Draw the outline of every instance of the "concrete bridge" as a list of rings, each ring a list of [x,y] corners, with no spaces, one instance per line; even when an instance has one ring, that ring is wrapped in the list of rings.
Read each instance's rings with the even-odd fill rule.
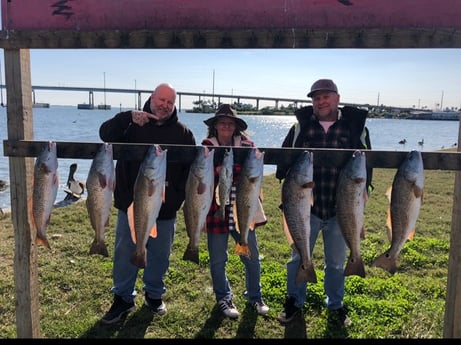
[[[303,104],[310,104],[311,102],[307,100],[283,98],[240,95],[231,94],[233,95],[210,93],[185,92],[177,91],[178,100],[177,104],[178,110],[182,111],[182,97],[186,96],[190,97],[194,97],[199,101],[203,98],[211,98],[213,102],[219,103],[228,101],[232,104],[235,100],[238,104],[242,102],[242,100],[246,100],[255,102],[255,107],[260,110],[260,101],[267,101],[274,102],[274,107],[278,109],[280,102],[293,104],[297,107]],[[89,96],[89,105],[94,107],[94,93],[98,92],[105,93],[129,93],[137,95],[137,108],[141,109],[145,101],[141,94],[151,95],[152,90],[141,90],[129,89],[107,88],[83,87],[47,86],[32,86],[33,93],[38,90],[63,91],[69,91],[88,92]],[[5,86],[1,85],[2,89]]]

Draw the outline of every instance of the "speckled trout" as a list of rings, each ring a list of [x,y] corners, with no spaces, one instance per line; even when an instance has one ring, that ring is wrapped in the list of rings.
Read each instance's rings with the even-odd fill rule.
[[[105,230],[109,225],[109,220],[115,184],[115,171],[113,157],[113,149],[111,143],[102,143],[99,147],[92,161],[86,182],[87,195],[86,205],[91,224],[94,230],[94,238],[89,251],[90,255],[97,254],[107,257],[109,256],[105,240]]]
[[[186,181],[185,198],[183,208],[184,220],[189,242],[187,247],[183,255],[183,260],[188,260],[199,264],[199,242],[201,233],[205,231],[206,225],[206,217],[210,208],[214,192],[214,151],[205,146],[201,146],[197,148],[197,152],[189,171],[188,177]]]
[[[46,229],[49,224],[54,203],[56,199],[59,183],[59,179],[57,153],[57,146],[55,141],[49,141],[36,159],[34,167],[33,190],[32,198],[30,208],[32,213],[32,217],[36,230],[36,244],[50,248],[50,245],[47,238]]]
[[[345,165],[340,172],[338,180],[336,200],[336,216],[343,235],[350,252],[344,271],[344,276],[356,275],[362,277],[366,275],[364,265],[360,251],[361,234],[364,226],[364,215],[367,172],[366,169],[366,159],[365,152],[356,150]]]
[[[149,236],[156,237],[156,223],[159,212],[165,197],[165,186],[167,159],[167,150],[162,150],[159,145],[151,145],[147,151],[143,161],[140,166],[134,186],[133,202],[128,209],[128,217],[133,240],[136,244],[135,250],[131,257],[131,262],[140,268],[144,268],[146,264],[146,246]]]
[[[282,185],[282,204],[283,216],[286,227],[284,226],[285,233],[289,242],[299,254],[301,258],[301,263],[295,279],[296,285],[305,282],[317,282],[316,274],[314,268],[311,258],[310,245],[310,222],[311,208],[313,201],[312,190],[314,186],[313,177],[313,153],[308,151],[303,151],[290,168]]]
[[[420,151],[414,150],[409,152],[397,171],[392,184],[390,202],[390,235],[391,245],[389,249],[375,259],[372,265],[383,268],[392,274],[397,271],[397,259],[407,240],[413,238],[415,231],[415,227],[420,211],[423,199],[424,179],[424,171],[422,155]]]

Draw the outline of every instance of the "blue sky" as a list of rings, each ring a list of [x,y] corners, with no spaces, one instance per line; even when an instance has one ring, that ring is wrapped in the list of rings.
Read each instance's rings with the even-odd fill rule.
[[[459,77],[461,70],[461,49],[257,49],[229,50],[219,49],[155,50],[149,49],[131,50],[87,49],[73,50],[63,49],[57,50],[31,49],[32,85],[95,87],[104,87],[104,79],[107,88],[133,88],[150,90],[160,82],[170,82],[178,91],[211,93],[213,89],[213,72],[215,93],[304,99],[312,83],[318,78],[331,78],[337,83],[342,102],[355,103],[384,104],[398,106],[425,106],[431,109],[437,106],[461,108],[461,85]],[[89,101],[87,93],[36,91],[36,102],[45,102],[55,105],[72,105]],[[115,106],[134,106],[134,95],[106,94],[106,103]],[[95,94],[95,104],[103,103],[103,95]]]
[[[133,88],[150,90],[160,82],[170,82],[178,91],[212,93],[214,73],[214,92],[218,94],[233,94],[304,99],[312,83],[318,78],[331,78],[337,83],[343,103],[380,104],[408,107],[417,106],[433,109],[437,106],[461,108],[461,85],[459,76],[461,72],[461,49],[226,49],[188,49],[178,50],[156,49],[123,50],[101,49],[59,50],[31,49],[32,85],[95,87],[104,87],[104,80],[107,88]],[[89,101],[87,93],[36,91],[36,102],[45,102],[55,105],[73,105]],[[106,93],[106,103],[115,106],[134,107],[134,95],[112,94]],[[104,99],[102,94],[95,94],[95,104],[102,104]]]

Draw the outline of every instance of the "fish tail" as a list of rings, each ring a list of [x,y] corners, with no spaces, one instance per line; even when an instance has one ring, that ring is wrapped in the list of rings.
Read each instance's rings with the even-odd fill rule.
[[[36,241],[35,240],[36,245],[40,246],[44,246],[48,248],[49,249],[51,249],[51,247],[46,237],[40,236],[42,235],[37,234]]]
[[[140,268],[145,268],[146,266],[146,261],[145,252],[144,254],[140,254],[136,252],[134,253],[133,253],[130,259],[131,263],[136,266]]]
[[[94,240],[91,245],[89,253],[91,255],[97,254],[107,257],[109,256],[106,244],[104,241],[100,241]]]
[[[306,265],[301,264],[299,267],[295,280],[295,282],[297,285],[301,283],[307,282],[316,283],[317,281],[316,273],[312,262],[311,262]]]
[[[363,261],[361,257],[357,258],[352,258],[350,257],[348,261],[344,270],[344,276],[348,276],[355,275],[365,278],[366,275]]]
[[[198,248],[196,249],[192,248],[188,245],[183,255],[183,260],[190,261],[195,262],[193,263],[199,264],[199,252]]]
[[[250,256],[250,251],[248,245],[246,244],[237,243],[234,252],[238,255],[243,255],[249,258]]]
[[[397,265],[396,258],[390,256],[388,252],[385,252],[378,257],[373,261],[372,266],[380,267],[381,268],[387,271],[392,274],[394,274],[397,270]]]

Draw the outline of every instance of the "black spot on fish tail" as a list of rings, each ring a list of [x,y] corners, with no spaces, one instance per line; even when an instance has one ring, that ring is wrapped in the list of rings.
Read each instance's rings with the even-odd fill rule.
[[[397,270],[397,259],[390,256],[388,251],[386,251],[386,252],[382,254],[373,261],[372,266],[380,267],[381,268],[387,271],[392,274],[394,274]]]
[[[297,285],[301,283],[307,282],[316,283],[317,279],[314,267],[312,262],[311,262],[305,267],[304,265],[300,265],[295,280],[295,282]]]
[[[344,276],[348,276],[355,275],[359,276],[363,278],[366,276],[364,264],[362,258],[360,257],[356,259],[350,257],[347,262],[346,266],[344,270]]]

